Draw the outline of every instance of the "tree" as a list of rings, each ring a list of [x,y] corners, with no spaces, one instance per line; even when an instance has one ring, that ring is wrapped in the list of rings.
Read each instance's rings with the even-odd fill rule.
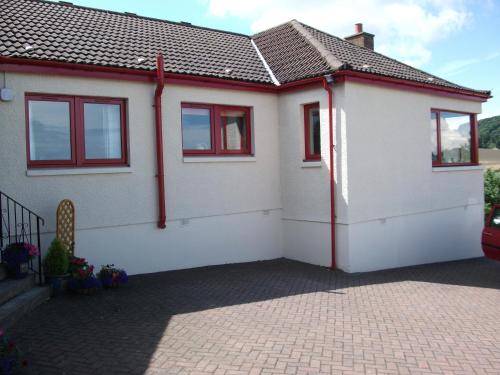
[[[489,212],[493,204],[500,204],[500,171],[496,171],[489,169],[484,173],[484,188],[485,210],[487,212]]]
[[[483,119],[478,121],[479,133],[479,148],[500,148],[500,116],[495,116],[489,118]]]

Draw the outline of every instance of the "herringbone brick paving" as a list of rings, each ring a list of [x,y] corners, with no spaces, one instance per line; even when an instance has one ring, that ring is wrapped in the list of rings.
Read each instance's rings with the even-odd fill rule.
[[[478,259],[351,275],[284,259],[279,260],[220,266],[135,276],[125,288],[102,292],[93,296],[71,296],[52,299],[20,320],[13,332],[31,363],[30,372],[37,374],[291,374],[500,374],[500,263]]]

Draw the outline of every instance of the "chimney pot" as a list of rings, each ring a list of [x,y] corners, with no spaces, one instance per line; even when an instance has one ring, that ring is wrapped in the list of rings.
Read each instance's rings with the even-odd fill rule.
[[[374,35],[363,31],[363,24],[361,23],[356,23],[355,26],[355,34],[352,35],[344,38],[346,40],[356,45],[367,48],[373,50],[374,48]]]

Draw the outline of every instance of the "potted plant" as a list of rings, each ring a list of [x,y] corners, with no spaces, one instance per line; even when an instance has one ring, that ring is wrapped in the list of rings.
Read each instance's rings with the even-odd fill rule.
[[[71,291],[82,294],[92,294],[102,287],[101,281],[95,277],[94,272],[94,266],[89,264],[84,258],[72,257],[69,262],[69,271],[71,275],[70,279],[68,282],[68,289]]]
[[[12,374],[17,373],[20,367],[24,367],[28,364],[25,360],[21,360],[19,350],[14,341],[5,335],[3,330],[0,329],[0,374]]]
[[[10,277],[17,279],[21,279],[27,276],[29,268],[28,261],[34,257],[39,255],[39,249],[34,245],[30,244],[26,242],[18,242],[9,244],[3,252],[3,259],[7,266],[8,272]]]
[[[52,294],[57,295],[65,290],[68,277],[68,268],[69,264],[68,255],[63,244],[59,239],[55,238],[51,243],[48,249],[48,251],[43,261],[44,270],[47,283],[51,284],[52,288]]]
[[[110,288],[117,287],[120,285],[126,284],[128,281],[128,276],[125,270],[117,268],[115,268],[113,264],[109,265],[102,266],[100,272],[98,273],[98,277],[102,284],[104,288]]]

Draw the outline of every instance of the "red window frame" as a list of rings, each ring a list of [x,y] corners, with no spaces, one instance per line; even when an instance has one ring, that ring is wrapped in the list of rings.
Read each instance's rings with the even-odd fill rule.
[[[435,167],[464,166],[479,165],[478,157],[479,153],[478,149],[479,147],[477,123],[477,114],[466,112],[445,109],[431,108],[431,116],[434,112],[436,115],[437,159],[432,161],[432,166]],[[447,112],[461,114],[465,115],[469,115],[470,121],[471,152],[471,161],[463,163],[446,163],[442,161],[441,132],[441,112]]]
[[[182,128],[182,109],[186,108],[190,108],[205,109],[209,110],[210,116],[210,126],[211,148],[206,150],[188,149],[183,149],[183,153],[186,155],[210,155],[215,154],[215,129],[213,107],[210,105],[202,104],[186,103],[182,103],[181,108],[181,133],[183,137]],[[182,139],[182,148],[184,143]]]
[[[49,94],[27,93],[25,96],[25,111],[27,162],[28,168],[70,167],[119,166],[123,166],[128,165],[127,120],[127,99],[119,98],[96,97],[90,96],[80,96]],[[70,130],[71,160],[31,160],[30,149],[29,112],[29,103],[31,100],[38,101],[44,101],[67,102],[70,104]],[[85,152],[84,103],[109,104],[120,105],[121,135],[121,158],[117,159],[85,159]]]
[[[311,125],[309,119],[310,119],[309,114],[310,110],[315,109],[319,109],[319,103],[313,103],[304,105],[304,129],[305,151],[305,161],[314,161],[321,160],[321,153],[311,153],[310,144],[310,129]]]
[[[201,150],[183,149],[183,155],[190,156],[217,155],[227,156],[228,155],[252,155],[251,120],[250,107],[212,104],[186,103],[181,103],[181,128],[182,126],[182,109],[187,108],[197,108],[208,109],[210,114],[210,123],[211,149],[205,150]],[[243,147],[238,150],[228,150],[223,148],[223,144],[227,144],[227,136],[224,140],[222,136],[222,129],[225,125],[220,113],[225,110],[233,110],[242,111],[245,113],[246,125],[246,137],[247,141],[246,147]]]

